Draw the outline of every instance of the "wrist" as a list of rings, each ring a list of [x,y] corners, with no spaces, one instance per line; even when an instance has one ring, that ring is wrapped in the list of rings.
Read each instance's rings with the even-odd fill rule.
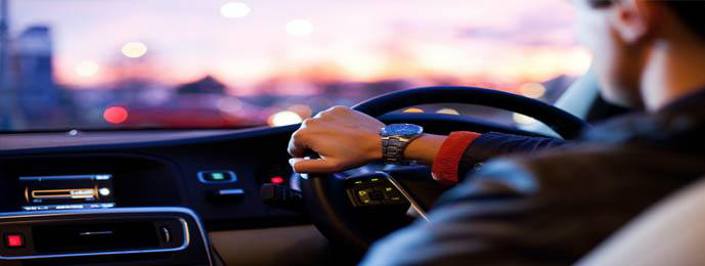
[[[438,153],[442,145],[446,138],[446,136],[437,135],[429,134],[423,134],[410,142],[406,148],[404,152],[404,159],[410,161],[417,161],[421,162],[425,164],[432,164]]]
[[[380,160],[384,159],[383,158],[382,141],[380,136],[376,134],[370,136],[370,140],[366,143],[370,143],[370,145],[369,145],[366,153],[368,157],[367,159],[371,161]]]

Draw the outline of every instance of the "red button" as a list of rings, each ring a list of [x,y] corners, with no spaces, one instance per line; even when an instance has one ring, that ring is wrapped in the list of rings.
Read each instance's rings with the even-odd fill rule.
[[[281,176],[275,176],[270,178],[270,182],[273,184],[278,185],[284,184],[286,180]]]
[[[22,235],[20,234],[7,234],[5,237],[5,243],[7,247],[12,248],[19,248],[24,246],[24,240]]]

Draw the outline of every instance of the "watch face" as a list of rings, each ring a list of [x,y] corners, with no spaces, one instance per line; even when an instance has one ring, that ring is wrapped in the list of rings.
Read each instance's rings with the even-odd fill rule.
[[[423,133],[423,128],[417,125],[409,124],[392,124],[383,128],[381,134],[383,136],[392,136],[413,137]]]

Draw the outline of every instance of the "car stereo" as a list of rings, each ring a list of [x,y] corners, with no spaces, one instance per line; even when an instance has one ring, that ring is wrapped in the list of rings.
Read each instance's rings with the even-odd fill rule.
[[[110,208],[115,206],[113,193],[112,174],[90,174],[88,175],[71,175],[49,176],[25,176],[19,177],[19,181],[22,193],[23,202],[21,208],[26,211],[58,210],[71,209],[91,209]]]

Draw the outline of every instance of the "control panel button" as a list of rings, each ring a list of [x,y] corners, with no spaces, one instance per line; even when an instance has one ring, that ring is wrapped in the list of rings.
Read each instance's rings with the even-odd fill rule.
[[[270,183],[276,185],[281,185],[287,182],[286,181],[283,176],[272,176],[274,177],[270,177]]]
[[[363,178],[355,180],[348,184],[347,192],[353,205],[357,207],[374,206],[382,205],[385,206],[396,206],[406,204],[407,202],[400,192],[390,183],[383,179],[376,177],[370,178]]]
[[[384,195],[382,192],[382,191],[375,189],[376,190],[371,190],[369,194],[370,195],[370,199],[377,201],[381,201],[384,200]]]
[[[245,191],[242,189],[221,189],[223,190],[218,190],[217,193],[220,196],[240,196],[245,194]]]
[[[214,183],[232,183],[237,181],[237,176],[233,171],[223,170],[214,170],[212,171],[202,171],[198,172],[198,179],[203,183],[207,183],[211,184]]]
[[[10,233],[9,233],[5,235],[5,246],[8,248],[20,248],[24,247],[25,243],[24,242],[24,238],[22,234]]]
[[[243,189],[239,188],[235,188],[231,189],[222,189],[211,191],[209,194],[209,199],[216,202],[222,202],[242,199],[245,195],[245,191]]]

